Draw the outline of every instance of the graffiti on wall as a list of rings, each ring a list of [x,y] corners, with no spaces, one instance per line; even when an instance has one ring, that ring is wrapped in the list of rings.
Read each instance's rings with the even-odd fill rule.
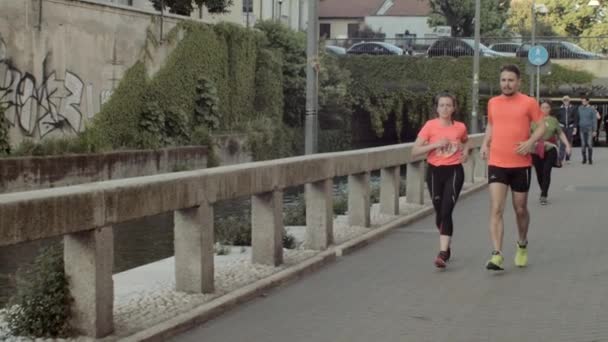
[[[21,71],[13,65],[7,56],[6,45],[0,40],[0,106],[4,107],[6,117],[12,126],[18,126],[25,136],[35,136],[36,130],[41,138],[52,132],[58,130],[67,133],[80,132],[84,127],[81,106],[84,89],[84,82],[75,74],[67,70],[63,79],[58,79],[55,71],[48,72],[46,67],[48,56],[43,63],[43,78],[38,80],[30,73]]]

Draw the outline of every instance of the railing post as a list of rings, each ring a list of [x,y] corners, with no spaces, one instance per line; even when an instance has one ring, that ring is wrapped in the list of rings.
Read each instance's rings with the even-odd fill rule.
[[[474,158],[475,162],[475,169],[474,176],[475,178],[479,178],[486,179],[487,177],[487,161],[482,159],[481,157],[480,148],[474,148],[472,152],[471,157]]]
[[[283,191],[273,191],[252,196],[252,259],[253,263],[277,266],[283,263],[283,219],[282,215],[283,207]]]
[[[407,164],[406,185],[406,199],[408,203],[415,204],[424,204],[424,196],[425,174],[425,161],[415,161]]]
[[[174,210],[174,236],[175,258],[175,269],[176,291],[191,293],[214,293],[214,229],[213,206],[208,203],[204,203],[197,207],[178,210]]]
[[[368,227],[371,225],[370,218],[370,172],[365,172],[348,176],[348,224],[356,226]]]
[[[393,215],[399,215],[399,199],[400,177],[400,166],[390,167],[381,169],[380,201],[380,212],[384,214]]]
[[[306,185],[305,193],[306,199],[306,220],[308,247],[314,250],[323,250],[333,243],[333,208],[332,179],[328,179],[321,181],[312,183]]]
[[[463,165],[465,177],[463,182],[473,184],[475,183],[475,166],[477,162],[476,163],[475,149],[471,149],[469,157],[465,163]]]
[[[113,322],[113,310],[114,294],[112,274],[114,258],[113,235],[112,227],[110,226],[88,231],[64,235],[64,268],[69,281],[70,292],[73,299],[72,310],[73,314],[71,324],[79,332],[88,336],[97,338],[106,336],[112,333],[114,329]]]

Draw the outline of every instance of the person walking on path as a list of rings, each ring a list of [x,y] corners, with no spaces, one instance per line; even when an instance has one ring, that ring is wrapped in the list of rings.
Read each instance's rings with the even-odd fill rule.
[[[444,269],[451,256],[451,239],[453,232],[453,223],[452,214],[464,182],[464,172],[462,163],[466,161],[469,154],[468,135],[466,126],[461,122],[453,120],[453,116],[457,109],[457,100],[453,95],[446,93],[441,93],[434,99],[434,106],[438,117],[427,121],[420,131],[413,147],[412,156],[427,154],[428,168],[426,180],[436,215],[436,225],[440,234],[439,252],[434,262],[436,267]]]
[[[570,155],[571,151],[571,146],[566,135],[561,128],[557,119],[550,115],[551,109],[551,101],[542,99],[540,108],[543,114],[543,123],[545,126],[545,132],[542,138],[536,144],[535,152],[532,156],[538,183],[541,189],[540,204],[544,205],[548,204],[547,198],[550,185],[552,168],[561,158],[558,154],[558,141],[561,141],[561,146],[564,146],[565,154]],[[536,123],[532,123],[532,130],[536,130]]]
[[[575,130],[578,122],[577,113],[576,107],[572,105],[570,97],[566,95],[562,100],[562,105],[559,110],[558,115],[560,125],[568,140],[569,145],[572,146],[573,140],[573,133]],[[560,144],[559,155],[563,163],[564,160],[569,163],[570,159],[570,155],[565,152],[566,144]]]
[[[598,114],[596,109],[590,105],[589,97],[586,96],[582,98],[582,105],[578,109],[578,118],[579,134],[581,141],[582,159],[583,157],[582,163],[586,164],[587,160],[591,166],[593,163],[593,139],[596,135],[597,123],[597,118]],[[574,132],[576,135],[576,128]]]
[[[538,103],[532,98],[519,92],[521,81],[521,74],[519,68],[515,65],[504,65],[500,71],[500,84],[502,95],[493,97],[488,104],[488,122],[483,143],[480,150],[482,158],[488,159],[488,177],[490,197],[490,234],[493,246],[493,251],[490,259],[486,264],[486,268],[490,270],[503,270],[503,261],[502,248],[504,232],[503,214],[508,190],[511,187],[513,207],[516,215],[519,236],[514,264],[519,267],[525,267],[528,261],[527,248],[528,243],[527,236],[530,218],[527,206],[528,193],[530,185],[532,159],[531,154],[536,142],[544,135],[546,125],[542,124],[542,115]],[[538,123],[536,129],[530,135],[532,122]]]

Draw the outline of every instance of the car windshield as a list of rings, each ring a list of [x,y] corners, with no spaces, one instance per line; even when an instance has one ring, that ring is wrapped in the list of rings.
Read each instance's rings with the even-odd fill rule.
[[[575,52],[582,52],[587,53],[589,52],[585,50],[577,45],[573,43],[567,42],[563,42],[563,44],[571,50]]]

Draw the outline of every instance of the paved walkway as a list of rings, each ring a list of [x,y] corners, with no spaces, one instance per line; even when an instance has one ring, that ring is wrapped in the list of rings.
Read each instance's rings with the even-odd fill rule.
[[[580,149],[575,149],[576,163],[554,171],[554,180],[550,195],[550,205],[542,208],[538,203],[538,185],[534,182],[529,205],[532,215],[529,251],[531,264],[525,269],[514,269],[512,259],[515,247],[516,231],[512,210],[509,206],[506,217],[505,252],[507,269],[501,273],[491,273],[483,267],[491,249],[487,229],[488,213],[488,193],[483,191],[459,203],[455,217],[454,258],[446,272],[437,271],[431,262],[436,253],[437,235],[430,217],[404,228],[395,230],[385,238],[293,284],[271,292],[268,297],[255,300],[175,339],[181,341],[229,342],[233,341],[296,342],[445,341],[568,341],[608,341],[608,203],[608,150],[596,149],[596,163],[592,166],[580,164]]]

